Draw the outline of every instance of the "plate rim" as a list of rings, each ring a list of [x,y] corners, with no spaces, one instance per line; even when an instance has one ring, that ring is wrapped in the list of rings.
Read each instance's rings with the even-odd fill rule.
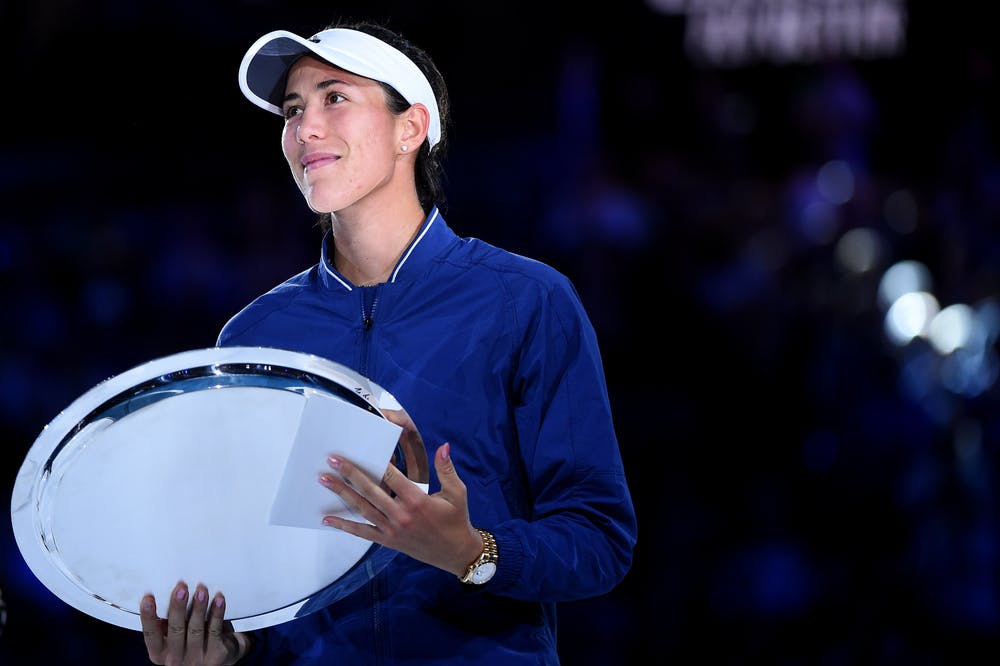
[[[44,489],[44,475],[46,467],[62,447],[76,436],[72,431],[102,405],[130,388],[159,377],[193,368],[239,364],[281,367],[320,376],[349,390],[371,407],[371,411],[385,419],[380,403],[388,401],[389,408],[399,407],[394,397],[378,384],[348,367],[312,353],[265,346],[232,346],[192,349],[154,358],[101,381],[76,398],[45,425],[27,450],[15,478],[10,500],[11,522],[16,544],[24,561],[34,576],[53,594],[63,602],[97,619],[126,628],[141,630],[137,599],[135,610],[126,609],[100,598],[67,576],[56,563],[41,537],[41,517],[38,510],[40,497]],[[342,575],[306,597],[266,612],[229,619],[236,631],[253,630],[287,621],[301,615],[303,607],[312,612],[320,607],[313,603],[317,598],[330,597],[324,605],[337,599],[332,590],[353,589],[344,580],[351,575],[369,579],[371,573],[359,565],[371,558],[384,567],[395,553],[373,542],[363,555]]]

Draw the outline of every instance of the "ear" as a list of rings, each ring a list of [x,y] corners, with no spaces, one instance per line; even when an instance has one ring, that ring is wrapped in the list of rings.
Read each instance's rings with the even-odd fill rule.
[[[427,135],[429,127],[430,113],[422,103],[415,103],[400,116],[400,143],[408,145],[411,152],[415,153],[423,143]]]

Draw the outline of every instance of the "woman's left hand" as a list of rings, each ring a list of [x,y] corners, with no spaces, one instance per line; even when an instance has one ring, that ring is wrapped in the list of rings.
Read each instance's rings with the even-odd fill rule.
[[[394,465],[390,463],[381,481],[384,487],[346,459],[331,457],[328,462],[340,475],[326,473],[321,475],[320,482],[340,497],[347,505],[372,524],[361,523],[330,515],[323,518],[325,524],[404,553],[418,560],[460,576],[465,574],[468,564],[478,557],[483,547],[482,539],[470,521],[466,486],[457,474],[450,456],[450,443],[444,443],[435,452],[434,462],[441,488],[439,492],[429,495],[411,481]]]

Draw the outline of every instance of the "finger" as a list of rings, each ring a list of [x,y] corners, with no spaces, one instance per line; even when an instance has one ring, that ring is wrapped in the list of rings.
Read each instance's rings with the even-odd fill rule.
[[[359,517],[373,524],[386,521],[386,515],[381,508],[374,505],[363,495],[359,493],[342,479],[330,474],[322,474],[319,478],[320,483],[339,496],[346,506],[350,509]],[[391,504],[391,500],[384,492],[380,491],[385,498],[385,504]]]
[[[407,413],[403,410],[382,409],[381,411],[387,420],[397,425],[405,430],[417,430],[412,420]]]
[[[204,650],[205,642],[205,626],[208,603],[208,590],[204,585],[199,583],[196,587],[190,613],[187,623],[186,650]]]
[[[417,483],[425,483],[429,477],[428,462],[423,440],[412,419],[404,410],[382,410],[388,420],[403,428],[399,438],[399,445],[406,467],[406,476]],[[399,465],[400,461],[396,460],[398,454],[394,453],[392,459]]]
[[[366,523],[361,523],[346,519],[333,515],[328,515],[323,517],[322,523],[329,527],[335,528],[358,537],[383,545],[392,546],[392,542],[376,526]]]
[[[186,638],[188,587],[182,580],[173,589],[168,607],[167,618],[167,629],[165,643],[164,662],[181,663],[184,653]]]
[[[394,465],[390,463],[387,468],[383,478],[384,485],[395,494],[397,498],[407,501],[425,495],[424,491],[408,478]]]
[[[346,459],[336,456],[329,456],[327,461],[329,466],[336,471],[347,484],[359,494],[367,497],[378,484],[361,469]]]
[[[143,635],[149,658],[155,664],[164,664],[161,656],[164,649],[164,622],[156,616],[156,603],[153,594],[147,594],[142,599],[140,605],[140,618]]]
[[[223,631],[226,602],[224,595],[219,591],[214,597],[212,604],[209,610],[209,621],[207,633],[209,640],[214,640],[219,638]]]
[[[466,487],[463,481],[459,477],[450,455],[450,444],[446,442],[439,447],[436,452],[434,457],[435,467],[441,487],[440,493],[446,497],[452,497],[460,500],[464,500],[466,492]]]
[[[234,640],[229,640],[232,633],[224,619],[226,604],[225,597],[219,591],[214,597],[209,608],[209,615],[206,639],[206,656],[211,663],[232,662],[237,656],[238,648]]]
[[[347,460],[336,456],[331,456],[327,459],[330,467],[339,472],[343,480],[349,484],[350,493],[342,493],[337,483],[331,486],[341,497],[346,502],[354,508],[352,502],[364,504],[358,500],[365,500],[385,515],[391,511],[392,501],[388,494],[362,470]],[[358,512],[373,523],[374,517],[363,511]]]

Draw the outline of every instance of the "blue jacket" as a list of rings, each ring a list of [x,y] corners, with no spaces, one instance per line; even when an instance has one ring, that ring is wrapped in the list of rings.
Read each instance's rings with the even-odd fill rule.
[[[555,602],[603,595],[619,583],[631,566],[637,526],[615,433],[596,335],[571,282],[551,267],[476,240],[457,237],[435,207],[385,283],[374,287],[354,287],[332,267],[332,237],[324,238],[321,262],[256,299],[227,322],[219,337],[218,345],[268,346],[315,354],[353,368],[393,394],[410,414],[428,448],[429,461],[440,443],[449,442],[456,471],[467,486],[471,522],[494,533],[499,548],[499,568],[493,579],[481,587],[462,584],[455,576],[400,554],[368,584],[326,608],[260,632],[252,662],[271,664],[557,664]],[[440,489],[431,464],[431,493]]]

